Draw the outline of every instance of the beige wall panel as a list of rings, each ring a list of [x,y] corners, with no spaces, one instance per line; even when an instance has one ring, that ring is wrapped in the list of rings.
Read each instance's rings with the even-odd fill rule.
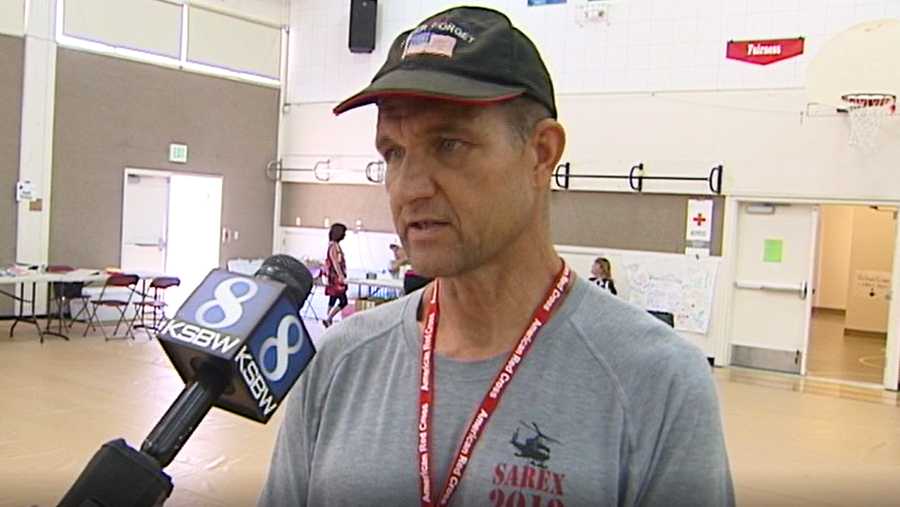
[[[818,284],[815,303],[816,307],[840,310],[846,310],[848,286],[848,274],[850,267],[850,257],[852,241],[854,207],[848,206],[827,205],[822,207],[819,257],[818,268]]]
[[[890,212],[880,211],[865,207],[856,207],[854,211],[853,224],[853,234],[848,285],[847,306],[845,326],[850,329],[882,333],[886,333],[889,304],[886,294],[890,283],[894,250],[894,234],[896,227],[894,215]],[[876,285],[872,291],[872,283]]]
[[[0,66],[3,70],[0,74],[0,119],[0,160],[0,200],[0,265],[15,262],[16,238],[17,206],[14,193],[15,183],[18,179],[20,148],[23,68],[24,64],[24,38],[0,35]],[[0,298],[0,316],[11,313],[12,307],[7,298]]]
[[[224,175],[222,226],[240,232],[240,239],[221,246],[221,261],[236,257],[261,257],[271,253],[274,203],[274,183],[265,177],[265,164],[276,156],[278,90],[61,48],[58,55],[50,257],[50,262],[99,267],[119,264],[124,167],[132,167]],[[168,145],[174,141],[189,145],[188,164],[168,163]]]

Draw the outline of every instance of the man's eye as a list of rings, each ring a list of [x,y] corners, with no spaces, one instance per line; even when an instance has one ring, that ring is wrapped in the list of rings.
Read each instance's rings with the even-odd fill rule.
[[[449,153],[453,152],[457,150],[462,147],[464,143],[462,141],[455,139],[441,139],[439,145],[439,151]]]
[[[402,156],[402,151],[398,148],[388,148],[382,153],[383,159],[384,157],[385,162],[390,163],[395,160],[398,156]]]

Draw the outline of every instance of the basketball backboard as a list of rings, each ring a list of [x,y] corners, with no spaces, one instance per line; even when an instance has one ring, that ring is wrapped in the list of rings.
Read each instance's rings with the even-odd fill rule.
[[[882,19],[858,24],[835,36],[825,44],[815,56],[808,67],[806,80],[807,102],[812,106],[823,106],[835,109],[847,108],[847,103],[841,97],[848,94],[876,93],[900,96],[900,60],[896,51],[900,48],[900,19]]]

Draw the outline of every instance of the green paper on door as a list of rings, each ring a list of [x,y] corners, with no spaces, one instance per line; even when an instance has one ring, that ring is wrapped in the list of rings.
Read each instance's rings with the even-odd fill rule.
[[[766,239],[764,242],[764,253],[763,260],[764,262],[781,263],[783,256],[783,240],[779,239]]]

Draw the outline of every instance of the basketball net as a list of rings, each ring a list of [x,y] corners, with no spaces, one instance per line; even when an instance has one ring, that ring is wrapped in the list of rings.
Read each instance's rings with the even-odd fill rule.
[[[841,99],[846,103],[851,126],[849,140],[849,145],[868,151],[874,148],[880,129],[886,118],[896,112],[896,96],[890,94],[870,93],[844,94]]]

